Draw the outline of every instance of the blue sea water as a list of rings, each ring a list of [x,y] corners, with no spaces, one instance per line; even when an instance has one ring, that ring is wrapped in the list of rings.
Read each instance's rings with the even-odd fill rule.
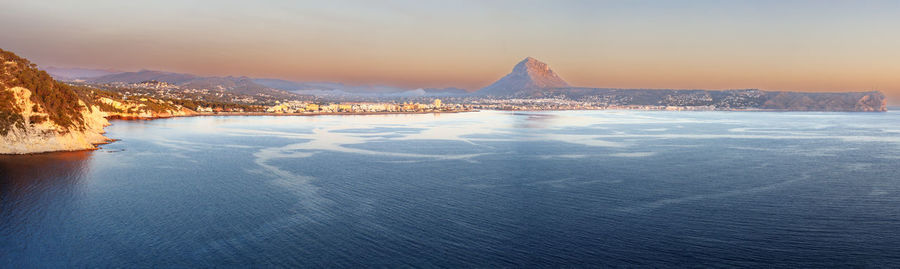
[[[692,112],[606,111],[518,112],[485,111],[448,114],[288,117],[200,117],[139,121],[113,121],[106,136],[122,140],[93,151],[0,157],[0,268],[44,267],[576,267],[620,266],[671,267],[900,267],[900,115],[896,113]]]

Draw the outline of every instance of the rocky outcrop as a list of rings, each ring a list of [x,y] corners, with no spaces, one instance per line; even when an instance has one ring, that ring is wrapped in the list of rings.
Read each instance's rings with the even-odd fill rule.
[[[109,124],[106,118],[106,113],[100,111],[99,107],[87,107],[84,103],[79,101],[83,108],[80,112],[84,122],[79,126],[63,127],[47,119],[48,115],[40,105],[31,101],[32,91],[21,86],[0,90],[12,97],[11,101],[12,109],[4,112],[14,115],[17,119],[17,123],[9,127],[4,134],[0,134],[0,154],[21,154],[57,151],[69,151],[94,149],[96,144],[104,143],[109,140],[103,136],[103,128]]]

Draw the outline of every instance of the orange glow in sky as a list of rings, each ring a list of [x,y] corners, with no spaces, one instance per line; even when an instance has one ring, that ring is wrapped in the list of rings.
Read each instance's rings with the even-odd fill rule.
[[[169,1],[51,1],[6,2],[0,12],[0,46],[44,66],[107,68],[129,71],[148,69],[209,75],[240,75],[306,81],[331,81],[352,84],[379,84],[406,87],[458,87],[478,90],[509,72],[513,65],[528,55],[545,62],[573,86],[636,88],[701,88],[706,89],[757,88],[767,90],[819,91],[851,91],[882,90],[895,105],[900,99],[900,48],[900,3],[893,1],[479,1],[221,1],[209,2]]]

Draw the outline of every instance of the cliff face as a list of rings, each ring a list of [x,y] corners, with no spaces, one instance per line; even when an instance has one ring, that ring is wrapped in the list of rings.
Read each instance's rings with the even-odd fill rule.
[[[48,115],[40,105],[31,101],[32,91],[21,87],[14,87],[1,90],[7,98],[9,108],[2,112],[15,118],[15,123],[5,129],[5,133],[0,132],[0,154],[20,154],[59,151],[68,151],[94,149],[96,144],[107,142],[109,140],[103,136],[103,127],[107,126],[106,114],[97,107],[89,108],[79,101],[83,108],[79,112],[83,122],[80,126],[73,126],[65,127],[47,119]]]

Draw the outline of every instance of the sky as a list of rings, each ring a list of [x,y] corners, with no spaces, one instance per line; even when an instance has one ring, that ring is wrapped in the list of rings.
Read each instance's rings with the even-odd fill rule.
[[[881,90],[897,105],[900,95],[900,1],[498,1],[230,1],[187,1],[183,0],[125,1],[0,0],[0,46],[43,66],[96,68],[130,71],[148,69],[209,75],[239,75],[306,81],[330,81],[358,85],[385,85],[414,88],[440,87],[483,88],[510,71],[517,62],[528,56],[544,61],[572,85],[591,87],[704,89],[757,88],[767,90],[818,91],[848,91]]]

